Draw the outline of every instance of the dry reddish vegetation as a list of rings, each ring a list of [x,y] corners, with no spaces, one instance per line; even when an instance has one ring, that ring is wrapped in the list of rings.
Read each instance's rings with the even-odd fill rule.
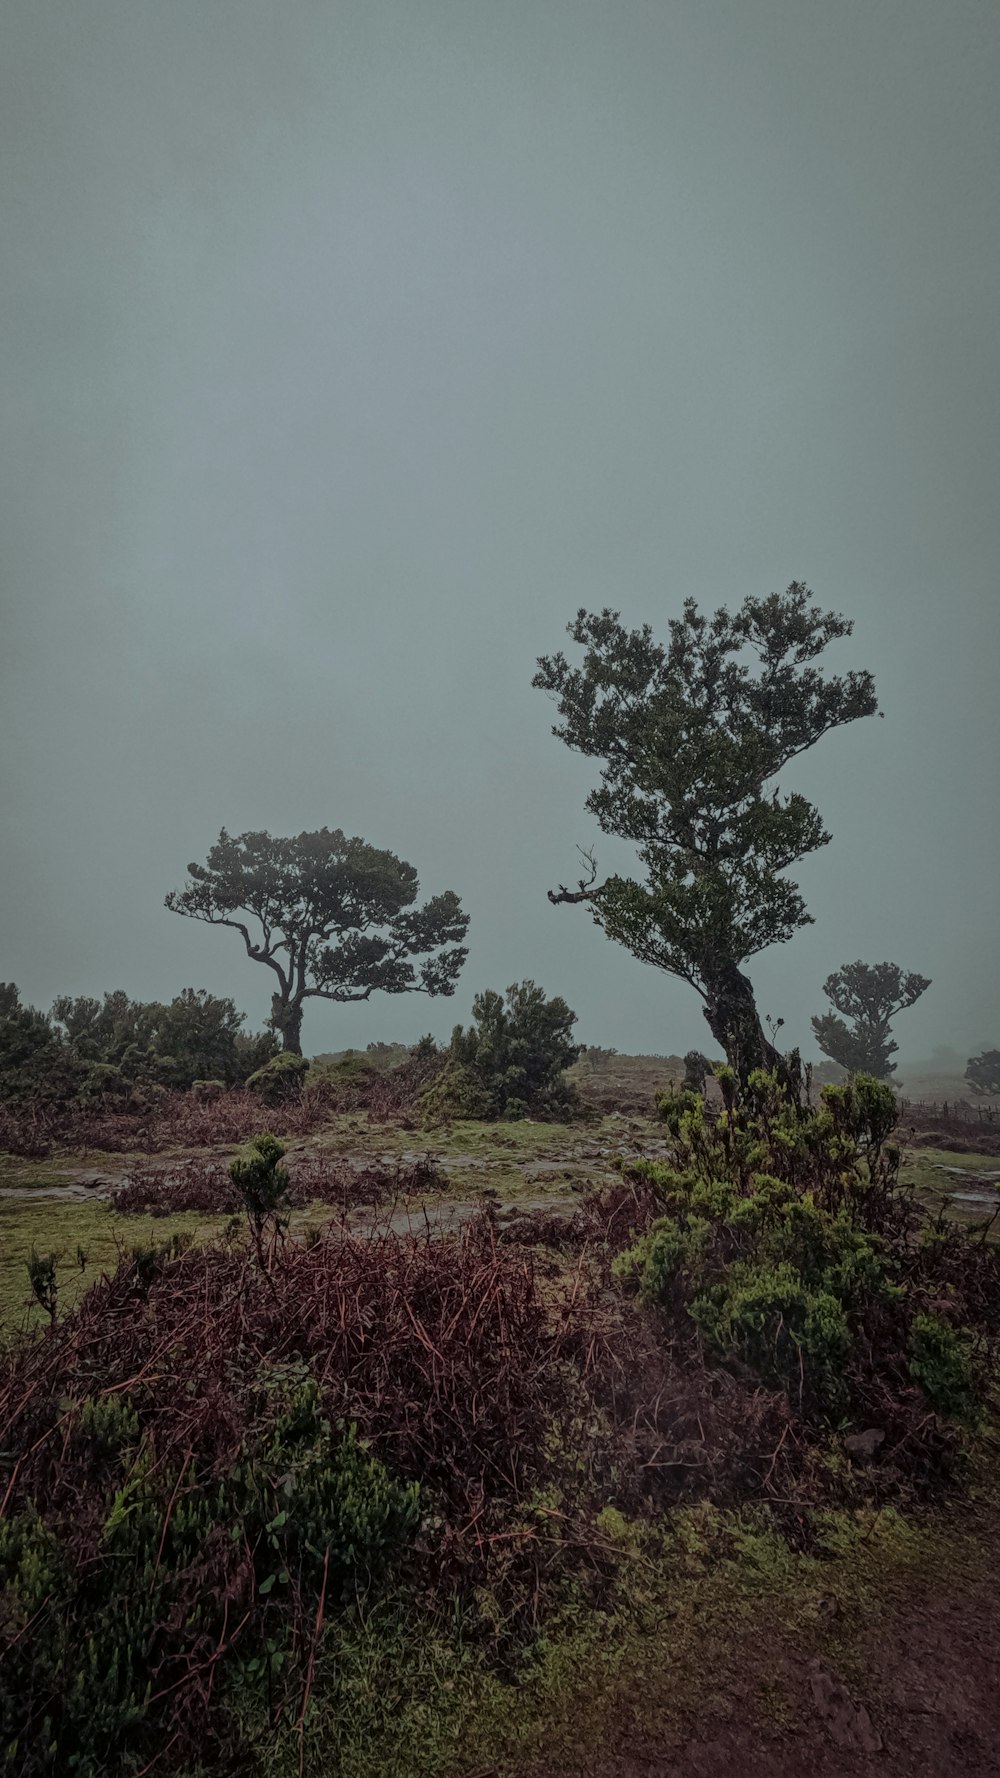
[[[305,1154],[295,1156],[289,1165],[290,1183],[286,1201],[294,1209],[320,1202],[346,1211],[363,1206],[379,1206],[416,1194],[438,1191],[445,1182],[431,1163],[425,1160],[392,1166],[377,1164],[357,1166],[330,1156]],[[112,1205],[120,1213],[146,1213],[159,1217],[192,1210],[214,1215],[237,1213],[241,1208],[240,1196],[232,1181],[226,1163],[191,1159],[162,1166],[133,1166],[126,1180],[112,1192]]]
[[[152,1153],[171,1148],[209,1148],[243,1142],[266,1123],[283,1137],[311,1134],[329,1114],[329,1103],[320,1095],[304,1094],[299,1102],[263,1108],[259,1097],[244,1090],[233,1090],[206,1104],[189,1093],[165,1093],[145,1106],[99,1107],[68,1105],[0,1104],[0,1152],[40,1159],[59,1149],[95,1150],[118,1153]]]
[[[242,1143],[266,1125],[281,1137],[310,1135],[335,1113],[364,1109],[374,1122],[394,1121],[413,1128],[419,1092],[442,1064],[441,1055],[428,1057],[414,1056],[390,1071],[359,1061],[309,1079],[300,1096],[269,1104],[254,1092],[235,1088],[204,1101],[195,1093],[148,1089],[133,1100],[104,1104],[0,1101],[0,1153],[41,1159],[56,1150],[94,1150],[119,1153],[154,1153],[173,1148],[210,1148]]]

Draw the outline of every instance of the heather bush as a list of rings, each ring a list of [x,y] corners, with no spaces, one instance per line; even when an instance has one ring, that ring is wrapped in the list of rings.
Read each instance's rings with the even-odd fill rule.
[[[899,1152],[889,1143],[898,1113],[892,1088],[867,1076],[823,1089],[819,1111],[806,1112],[780,1088],[775,1076],[752,1074],[743,1093],[730,1070],[719,1071],[726,1108],[713,1120],[700,1095],[687,1091],[662,1097],[659,1109],[676,1147],[673,1164],[639,1163],[627,1171],[653,1191],[657,1210],[636,1242],[618,1256],[614,1271],[635,1288],[643,1304],[666,1312],[672,1323],[696,1333],[713,1357],[750,1371],[769,1387],[782,1389],[805,1417],[835,1422],[843,1415],[885,1414],[915,1380],[938,1413],[968,1419],[980,1380],[959,1334],[922,1313],[933,1276],[933,1248],[913,1242],[920,1215],[911,1197],[898,1188]],[[998,1290],[996,1255],[988,1261]]]

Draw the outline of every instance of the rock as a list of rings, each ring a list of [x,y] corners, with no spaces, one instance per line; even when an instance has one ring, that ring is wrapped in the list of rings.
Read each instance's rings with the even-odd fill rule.
[[[882,1750],[883,1742],[864,1705],[855,1703],[832,1671],[816,1660],[811,1663],[810,1685],[817,1710],[826,1722],[831,1738],[839,1748],[872,1755]]]
[[[861,1463],[869,1463],[873,1461],[876,1452],[886,1439],[883,1429],[871,1428],[862,1432],[846,1436],[843,1441],[845,1450],[852,1460]]]

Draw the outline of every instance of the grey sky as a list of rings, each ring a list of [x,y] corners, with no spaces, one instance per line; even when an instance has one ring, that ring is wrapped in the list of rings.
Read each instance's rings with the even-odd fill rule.
[[[478,989],[531,975],[578,1009],[582,1038],[630,1049],[682,1049],[707,1037],[695,994],[613,948],[581,912],[545,901],[596,831],[581,805],[595,771],[549,736],[552,708],[530,685],[535,656],[558,647],[575,608],[611,605],[660,629],[687,593],[712,606],[807,579],[820,602],[855,617],[856,633],[830,660],[874,669],[886,718],[829,738],[787,780],[817,799],[835,840],[799,873],[817,924],[755,965],[760,1003],[804,1043],[827,971],[847,960],[890,958],[935,978],[927,998],[899,1024],[903,1053],[1000,1040],[997,807],[1000,511],[1000,356],[998,270],[1000,11],[992,0],[102,0],[7,0],[0,39],[2,223],[3,932],[0,971],[34,1002],[121,985],[144,999],[206,984],[264,1018],[270,982],[235,939],[167,915],[161,901],[220,830],[342,826],[413,859],[428,893],[453,886],[472,912],[471,957],[455,999],[308,1008],[306,1049],[447,1031]],[[630,855],[601,840],[602,864]]]

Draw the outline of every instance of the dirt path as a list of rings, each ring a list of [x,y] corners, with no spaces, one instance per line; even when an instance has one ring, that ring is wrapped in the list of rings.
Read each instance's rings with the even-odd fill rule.
[[[806,1647],[762,1616],[758,1632],[729,1655],[713,1686],[711,1702],[696,1717],[644,1695],[624,1698],[602,1746],[569,1763],[548,1760],[531,1766],[530,1778],[700,1778],[882,1778],[999,1778],[1000,1760],[1000,1517],[995,1512],[985,1524],[982,1544],[959,1555],[945,1577],[911,1579],[864,1624],[839,1624],[836,1597],[832,1595],[829,1633]]]

